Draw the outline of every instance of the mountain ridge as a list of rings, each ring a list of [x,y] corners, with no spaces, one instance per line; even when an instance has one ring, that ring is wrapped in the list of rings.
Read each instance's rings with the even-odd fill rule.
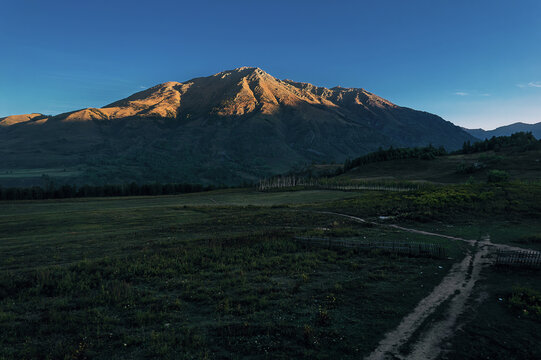
[[[462,128],[467,132],[476,137],[482,140],[496,136],[508,136],[513,133],[520,132],[532,132],[532,135],[538,139],[541,139],[541,122],[530,124],[525,123],[521,122],[517,122],[511,124],[502,126],[492,130],[476,129],[472,129]]]
[[[244,87],[246,80],[269,80],[281,85],[291,86],[288,90],[294,90],[291,92],[299,98],[294,98],[285,96],[278,98],[269,91],[267,83],[259,89],[260,99],[256,102],[261,103],[269,102],[276,105],[280,102],[290,105],[301,100],[314,104],[337,106],[331,100],[340,101],[349,94],[356,95],[355,102],[359,105],[363,104],[359,96],[361,96],[373,106],[380,106],[399,107],[389,101],[369,92],[362,88],[346,88],[339,86],[328,88],[317,86],[310,83],[293,81],[289,79],[283,80],[276,79],[257,67],[242,67],[232,70],[228,70],[215,74],[210,77],[199,77],[183,82],[169,81],[135,93],[125,98],[97,108],[91,107],[59,114],[47,118],[63,118],[70,120],[114,119],[137,115],[144,117],[154,116],[166,118],[175,117],[180,105],[180,99],[179,95],[183,95],[197,80],[219,77],[223,78],[234,73],[250,72],[243,75],[243,86],[239,95],[250,96],[254,99],[256,93],[248,87]],[[33,114],[13,115],[6,118],[33,116],[44,114]],[[232,113],[221,112],[226,115],[243,114],[238,109]],[[156,112],[142,112],[140,111],[154,109]],[[166,102],[156,109],[156,104]],[[166,106],[173,106],[168,110]],[[157,101],[152,103],[153,98]],[[161,99],[158,95],[162,95]]]

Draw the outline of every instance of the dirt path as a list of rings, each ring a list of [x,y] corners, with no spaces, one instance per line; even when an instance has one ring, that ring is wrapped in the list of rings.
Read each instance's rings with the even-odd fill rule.
[[[397,328],[390,332],[388,332],[380,342],[378,346],[367,358],[371,360],[391,358],[399,357],[399,348],[407,343],[409,340],[424,322],[440,305],[454,294],[456,289],[460,288],[465,281],[469,266],[472,259],[472,255],[467,255],[463,261],[454,265],[447,276],[442,281],[439,285],[437,285],[431,293],[418,303],[416,307],[410,314],[403,318]]]
[[[492,261],[487,256],[489,252],[489,246],[481,244],[479,249],[471,259],[470,270],[465,277],[460,283],[456,283],[458,286],[454,289],[460,292],[450,297],[450,302],[442,319],[430,325],[423,333],[418,341],[413,345],[409,355],[404,358],[410,359],[434,359],[441,353],[441,345],[445,339],[452,337],[456,328],[458,317],[465,311],[467,300],[471,297],[475,284],[479,279],[482,268],[491,264]]]
[[[398,229],[410,232],[464,242],[474,245],[474,249],[469,251],[463,260],[459,263],[454,264],[449,272],[430,294],[420,301],[412,312],[405,317],[395,329],[385,334],[378,347],[366,358],[370,360],[387,359],[435,359],[441,352],[441,344],[453,335],[457,327],[457,320],[467,307],[467,301],[471,297],[475,284],[479,280],[482,269],[494,263],[494,257],[489,255],[496,249],[507,250],[528,250],[526,249],[500,244],[492,244],[488,235],[484,237],[479,241],[466,239],[388,224],[382,224],[345,214],[327,212],[335,215],[345,217],[360,222]],[[435,314],[439,308],[442,314],[435,320],[427,322],[430,316]],[[400,348],[407,344],[409,349]]]
[[[470,240],[452,236],[441,234],[424,231],[410,228],[408,228],[393,224],[384,224],[376,222],[366,220],[355,216],[344,214],[332,212],[319,212],[323,213],[335,215],[351,219],[358,222],[371,224],[379,226],[388,227],[397,229],[413,233],[439,237],[448,239],[453,240],[465,242],[469,243],[473,245],[477,241],[473,240]]]
[[[438,237],[447,239],[455,241],[459,241],[467,243],[474,246],[477,242],[476,240],[466,239],[443,234],[436,233],[410,228],[405,227],[394,224],[384,224],[363,219],[355,216],[344,214],[332,212],[325,212],[321,211],[320,213],[330,214],[351,219],[358,222],[372,224],[377,226],[388,227],[404,231],[430,236]],[[488,237],[486,237],[483,242],[483,245],[496,249],[508,251],[527,251],[538,252],[538,251],[531,249],[502,244],[498,244],[492,243]]]
[[[424,235],[433,236],[444,238],[456,241],[460,241],[468,243],[472,245],[473,245],[477,242],[474,240],[470,240],[457,237],[455,237],[447,235],[434,233],[420,230],[408,228],[400,226],[393,224],[387,224],[389,225],[385,225],[385,226],[405,231]]]

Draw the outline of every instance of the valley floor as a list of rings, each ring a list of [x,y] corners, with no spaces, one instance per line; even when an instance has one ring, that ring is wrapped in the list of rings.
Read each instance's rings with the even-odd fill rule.
[[[374,191],[296,191],[263,193],[246,189],[219,191],[175,196],[6,202],[0,203],[0,350],[0,359],[37,358],[177,358],[389,358],[476,358],[485,353],[491,358],[540,358],[540,335],[535,330],[541,320],[539,270],[493,266],[497,247],[540,248],[541,224],[536,222],[539,188],[531,189],[530,200],[514,199],[524,205],[508,208],[506,216],[500,213],[500,198],[486,195],[499,189],[444,189],[397,194]],[[445,257],[417,256],[387,251],[318,247],[296,241],[296,236],[360,240],[378,243],[405,241],[417,244],[436,244],[445,248]],[[470,217],[474,204],[459,200],[468,191],[485,194],[483,207],[493,212]],[[453,205],[439,203],[441,196],[453,198]],[[505,189],[506,194],[515,194],[515,189]]]

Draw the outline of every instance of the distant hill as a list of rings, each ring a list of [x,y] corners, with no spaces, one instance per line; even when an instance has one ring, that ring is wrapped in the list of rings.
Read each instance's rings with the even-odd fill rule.
[[[450,150],[459,148],[466,141],[475,139],[460,128],[433,114],[398,106],[363,89],[335,87],[330,89],[288,80],[279,80],[258,68],[245,67],[183,82],[169,82],[161,84],[100,108],[89,108],[53,116],[37,114],[11,116],[0,120],[0,183],[28,185],[38,181],[42,173],[61,181],[91,184],[158,181],[163,182],[191,182],[207,184],[235,184],[282,172],[311,163],[338,162],[387,146],[407,147],[428,145],[443,146]]]
[[[541,122],[533,124],[528,124],[520,122],[519,122],[497,128],[496,129],[487,131],[482,129],[470,129],[462,128],[467,132],[477,138],[482,140],[496,136],[508,136],[514,133],[519,132],[531,132],[534,137],[541,140]]]

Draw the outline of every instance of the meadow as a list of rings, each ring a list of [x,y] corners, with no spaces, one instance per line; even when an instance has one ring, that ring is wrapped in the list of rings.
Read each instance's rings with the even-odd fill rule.
[[[541,229],[535,220],[540,212],[538,201],[541,189],[534,185],[509,184],[505,185],[456,185],[399,193],[379,191],[327,191],[323,190],[262,192],[247,188],[171,196],[104,198],[1,202],[0,212],[0,359],[171,358],[358,358],[370,354],[386,332],[391,331],[472,247],[468,244],[387,227],[389,222],[477,239],[497,227],[499,219],[506,219],[514,225],[502,227],[499,242],[514,242],[513,228],[520,239],[535,240]],[[298,236],[440,243],[448,251],[445,258],[414,256],[379,251],[313,247],[295,240]],[[484,322],[475,321],[473,331],[468,319],[501,313],[513,320],[520,337],[514,337],[514,348],[527,348],[540,337],[530,329],[539,320],[535,316],[516,321],[516,309],[498,301],[487,315],[464,313],[466,331],[488,332],[487,336],[499,334],[490,324],[480,330]],[[540,292],[541,284],[537,271],[525,277],[519,270],[487,270],[489,299],[499,295],[508,299],[516,286]],[[358,222],[329,212],[361,216],[376,224]],[[506,288],[494,287],[498,275],[506,277]],[[479,352],[490,343],[470,343]],[[456,337],[458,347],[467,341],[462,337]],[[521,195],[525,185],[529,194]]]

